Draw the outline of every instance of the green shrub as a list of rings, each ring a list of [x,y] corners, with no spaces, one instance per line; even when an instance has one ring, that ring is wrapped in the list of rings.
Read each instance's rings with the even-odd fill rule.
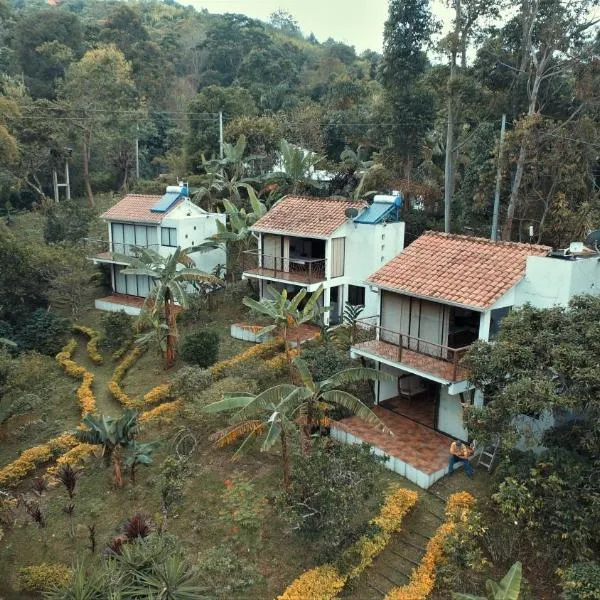
[[[218,357],[219,347],[219,336],[216,332],[209,330],[203,330],[186,336],[182,341],[180,350],[181,356],[186,362],[196,364],[202,368],[206,368],[215,363]]]
[[[600,564],[597,562],[590,561],[586,562],[575,563],[560,573],[562,591],[562,600],[600,600]]]
[[[219,545],[204,552],[198,556],[197,567],[200,581],[208,590],[208,596],[224,600],[234,597],[247,597],[243,592],[258,580],[259,574],[254,566],[247,560],[237,554],[230,546]]]
[[[206,369],[200,369],[195,367],[185,366],[178,370],[173,377],[172,382],[173,396],[180,397],[187,401],[195,401],[204,391],[210,387],[213,382],[213,377],[210,371]]]
[[[71,328],[71,324],[69,320],[58,316],[51,312],[44,309],[37,309],[24,324],[17,334],[17,341],[21,350],[33,350],[46,355],[53,356],[57,354],[65,344],[68,338]]]
[[[117,312],[107,312],[101,318],[101,325],[104,331],[102,338],[102,345],[111,350],[118,350],[132,341],[134,337],[133,323],[133,319],[122,310]]]
[[[303,349],[301,353],[301,357],[306,363],[315,381],[323,381],[340,371],[354,366],[348,355],[342,352],[332,344],[313,344]]]
[[[47,243],[59,243],[63,242],[72,243],[77,243],[88,235],[91,218],[91,214],[90,210],[74,201],[65,201],[58,204],[53,204],[48,213],[44,228],[44,238]]]
[[[317,442],[309,456],[295,456],[290,489],[279,497],[279,502],[284,514],[291,522],[293,531],[318,544],[326,559],[333,557],[343,547],[356,538],[356,534],[362,524],[357,521],[358,508],[364,505],[365,501],[374,495],[378,479],[381,475],[383,458],[373,455],[367,445],[343,445],[324,439]]]

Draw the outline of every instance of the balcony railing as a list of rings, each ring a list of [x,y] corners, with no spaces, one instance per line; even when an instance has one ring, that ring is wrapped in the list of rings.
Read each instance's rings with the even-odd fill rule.
[[[84,243],[87,253],[92,257],[107,260],[113,260],[115,255],[131,256],[134,257],[139,255],[139,248],[142,247],[158,251],[160,247],[158,244],[147,245],[143,246],[132,244],[117,243],[113,242],[111,243],[107,240],[96,239],[92,238],[85,238]]]
[[[256,251],[245,251],[242,256],[242,264],[244,272],[257,275],[307,284],[317,283],[325,280],[325,258],[293,258],[277,256],[266,254]]]
[[[469,347],[453,348],[428,341],[418,337],[392,330],[373,324],[373,316],[367,320],[359,319],[357,323],[359,333],[356,338],[361,341],[353,346],[357,350],[364,350],[392,361],[410,366],[428,373],[434,374],[450,381],[459,381],[467,379],[468,373],[466,368],[462,366],[461,362]]]

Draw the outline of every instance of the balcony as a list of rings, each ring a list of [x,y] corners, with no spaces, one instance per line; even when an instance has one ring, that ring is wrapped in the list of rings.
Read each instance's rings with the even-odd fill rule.
[[[255,277],[309,285],[325,281],[325,258],[291,258],[269,255],[255,251],[245,251],[242,255],[242,267],[245,275]]]
[[[468,379],[468,370],[460,364],[469,347],[452,348],[427,341],[414,336],[387,329],[372,323],[375,318],[359,320],[357,336],[361,341],[352,346],[352,353],[369,358],[378,358],[389,364],[397,364],[398,368],[402,368],[414,373],[428,375],[441,382],[451,382],[464,381]]]
[[[87,254],[94,263],[106,263],[126,265],[129,263],[126,260],[117,256],[117,255],[134,257],[138,256],[140,247],[132,244],[114,243],[105,240],[86,238],[84,241]],[[158,244],[154,245],[147,245],[143,247],[159,251],[160,246]]]

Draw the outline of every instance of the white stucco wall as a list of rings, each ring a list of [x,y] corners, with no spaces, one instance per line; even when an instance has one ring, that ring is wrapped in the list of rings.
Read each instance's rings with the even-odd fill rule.
[[[565,260],[553,257],[542,257],[532,256],[527,259],[526,277],[516,286],[515,295],[515,306],[521,306],[527,303],[539,308],[547,308],[556,305],[566,306],[573,296],[581,294],[600,295],[600,263],[597,257],[585,258],[574,260]]]
[[[226,221],[226,214],[207,213],[189,201],[185,201],[168,213],[161,223],[161,227],[171,227],[177,229],[177,245],[183,248],[201,244],[218,231],[216,222],[221,221],[224,225]],[[190,254],[197,268],[209,273],[219,264],[226,265],[226,254],[225,250],[220,249],[205,253],[196,253]],[[159,251],[163,256],[167,256],[173,252],[175,248],[162,246]],[[158,239],[160,243],[161,238],[159,230]]]
[[[440,391],[440,395],[438,415],[438,429],[442,432],[453,437],[468,441],[468,433],[463,422],[463,410],[460,395],[449,395],[447,386],[442,385]]]
[[[342,235],[346,236],[345,249],[345,278],[350,283],[359,283],[367,278],[384,264],[401,252],[404,247],[405,222],[375,224],[358,224],[350,221],[335,233],[336,237]]]

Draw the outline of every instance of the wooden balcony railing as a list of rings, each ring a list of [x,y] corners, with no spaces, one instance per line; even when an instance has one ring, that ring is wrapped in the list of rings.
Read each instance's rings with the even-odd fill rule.
[[[317,283],[325,280],[325,259],[319,258],[290,258],[270,255],[256,251],[245,251],[242,255],[242,263],[244,272],[280,279],[308,284]]]
[[[470,346],[453,348],[428,341],[418,337],[392,330],[373,324],[374,316],[367,319],[358,319],[357,324],[360,333],[356,336],[361,342],[354,345],[358,349],[364,348],[379,354],[378,350],[385,354],[385,358],[418,367],[427,372],[432,372],[453,381],[466,379],[467,371],[465,367],[461,366],[461,361]]]

